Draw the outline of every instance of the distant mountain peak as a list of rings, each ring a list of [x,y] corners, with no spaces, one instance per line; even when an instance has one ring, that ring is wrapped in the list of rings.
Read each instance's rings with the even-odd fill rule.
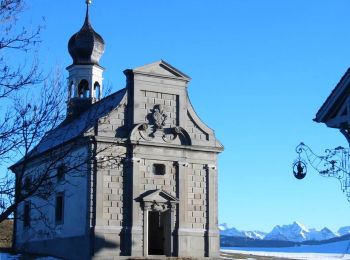
[[[254,239],[258,239],[260,240],[264,238],[266,234],[265,232],[257,231],[241,231],[233,227],[231,228],[230,229],[226,223],[223,223],[218,226],[218,227],[220,231],[220,234],[224,236],[241,237]]]
[[[350,233],[350,226],[347,226],[339,228],[338,233],[337,231],[338,235],[342,236],[345,235],[346,235]]]
[[[229,229],[228,225],[226,224],[228,223],[223,223],[218,226],[219,230],[225,230]]]
[[[297,226],[304,230],[308,230],[308,228],[303,224],[297,221],[294,221],[292,225]]]
[[[220,233],[221,235],[228,236],[248,238],[262,240],[274,240],[283,241],[302,242],[310,240],[314,240],[318,241],[325,240],[340,236],[347,234],[350,234],[350,226],[346,227],[340,228],[336,234],[327,227],[323,228],[319,231],[313,228],[308,228],[303,224],[299,222],[295,221],[291,224],[287,225],[277,225],[273,228],[271,232],[267,233],[258,231],[241,231],[234,228],[228,228],[228,225],[225,223],[219,225]]]

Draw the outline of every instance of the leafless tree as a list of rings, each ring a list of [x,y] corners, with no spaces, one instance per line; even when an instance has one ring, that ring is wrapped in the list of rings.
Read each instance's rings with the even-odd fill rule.
[[[25,29],[25,27],[19,28],[18,23],[19,16],[23,11],[25,7],[25,0],[1,0],[0,5],[0,29],[1,33],[0,40],[0,98],[6,98],[28,86],[31,86],[41,81],[41,75],[39,71],[38,64],[36,61],[32,62],[29,66],[27,64],[23,63],[10,64],[9,61],[14,52],[20,52],[27,53],[35,47],[40,41],[39,35],[42,27],[38,26],[34,31]]]
[[[48,176],[44,171],[41,177],[31,178],[30,187],[25,181],[27,167],[26,160],[30,157],[31,153],[40,140],[44,137],[45,133],[55,127],[62,121],[63,115],[62,107],[63,107],[60,93],[62,88],[60,79],[55,79],[43,85],[37,99],[31,95],[25,96],[22,95],[14,97],[11,108],[5,115],[0,127],[0,163],[6,165],[14,163],[13,158],[17,160],[21,159],[23,161],[20,171],[17,171],[16,177],[12,172],[6,172],[6,175],[0,179],[0,222],[6,219],[12,214],[19,203],[32,196],[44,191],[48,193],[48,189],[40,191],[43,187],[43,183],[48,183]],[[50,172],[50,167],[47,168],[46,173]]]
[[[23,216],[14,213],[20,204],[33,198],[41,203],[32,205],[32,209],[36,211],[37,218],[30,221],[39,221],[48,227],[47,231],[52,230],[52,225],[42,209],[45,205],[53,203],[52,196],[56,193],[58,186],[67,186],[67,179],[59,180],[61,174],[70,174],[70,177],[79,177],[86,176],[86,172],[95,167],[108,164],[108,167],[118,167],[124,154],[114,150],[119,145],[113,144],[98,148],[92,147],[94,143],[91,139],[94,135],[75,138],[72,142],[65,140],[65,134],[69,134],[69,131],[61,131],[58,135],[54,134],[58,125],[62,128],[69,123],[65,118],[66,85],[59,70],[54,72],[48,77],[43,77],[36,59],[32,57],[33,62],[29,67],[25,64],[7,64],[9,52],[22,52],[26,54],[40,42],[40,26],[34,32],[23,29],[19,31],[16,27],[18,15],[24,10],[24,0],[0,0],[0,29],[2,33],[0,40],[0,172],[0,223],[6,219],[15,217],[23,220]],[[93,128],[99,111],[92,109],[83,123]],[[44,155],[39,150],[43,142],[57,141],[59,139],[57,143],[64,143],[64,145],[45,150]],[[91,147],[89,155],[81,154],[75,150],[84,145]],[[3,169],[15,164],[12,169],[16,174]],[[42,160],[39,167],[33,167],[33,162]],[[114,151],[112,156],[106,155],[105,151]],[[36,158],[39,154],[44,156]],[[98,154],[105,154],[99,157]],[[62,169],[62,162],[65,162]]]
[[[49,78],[44,78],[39,68],[39,64],[35,58],[33,51],[40,42],[41,25],[32,31],[20,26],[19,16],[25,9],[25,0],[0,0],[0,29],[1,33],[0,40],[0,168],[0,222],[10,217],[19,203],[27,198],[36,194],[44,179],[37,179],[26,192],[14,192],[18,190],[23,190],[24,175],[18,174],[16,179],[14,174],[8,172],[6,168],[20,158],[26,159],[31,151],[48,130],[55,128],[62,120],[64,96],[61,73],[55,73]],[[12,58],[19,54],[22,58],[16,61]],[[29,65],[24,60],[32,60]],[[25,172],[24,164],[21,171]]]

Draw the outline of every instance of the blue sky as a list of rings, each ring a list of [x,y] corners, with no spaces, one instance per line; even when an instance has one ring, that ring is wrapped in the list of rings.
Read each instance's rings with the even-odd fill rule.
[[[336,180],[321,177],[311,170],[303,181],[296,180],[292,175],[292,164],[296,157],[295,147],[302,140],[322,155],[324,149],[339,146],[347,146],[346,140],[338,131],[312,121],[317,111],[350,64],[350,2],[346,0],[264,0],[185,0],[169,1],[159,0],[145,1],[138,0],[130,1],[94,0],[91,9],[91,20],[95,30],[101,34],[106,42],[106,51],[100,63],[106,68],[105,82],[117,90],[124,87],[125,79],[122,70],[132,68],[163,59],[193,78],[188,88],[191,101],[200,117],[211,127],[216,130],[216,135],[226,148],[219,160],[219,223],[225,222],[240,229],[270,231],[274,225],[298,221],[310,227],[320,228],[327,226],[335,230],[342,226],[350,225],[350,205]],[[67,50],[68,38],[80,29],[85,15],[84,0],[58,1],[30,0],[23,19],[35,25],[45,16],[45,29],[42,34],[42,43],[37,56],[47,72],[57,66],[64,68],[72,63]]]

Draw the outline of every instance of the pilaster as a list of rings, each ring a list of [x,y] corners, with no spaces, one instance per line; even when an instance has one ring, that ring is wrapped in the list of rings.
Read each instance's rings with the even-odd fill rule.
[[[141,208],[139,203],[134,200],[140,196],[139,173],[139,168],[141,159],[136,157],[131,158],[132,168],[132,198],[130,198],[132,201],[132,223],[131,232],[132,240],[131,238],[132,245],[131,256],[143,256],[143,240],[142,217],[141,219],[142,213]]]
[[[143,256],[146,257],[148,256],[148,230],[149,216],[150,206],[148,205],[144,205],[143,212]]]
[[[219,257],[219,250],[220,246],[218,224],[218,208],[217,177],[217,169],[216,165],[210,164],[206,164],[207,174],[207,221],[206,236],[205,240],[206,242],[205,249],[207,257]]]
[[[176,256],[176,254],[174,246],[175,233],[175,205],[173,204],[171,205],[170,206],[170,228],[171,232],[170,239],[170,250],[171,256]]]
[[[182,256],[186,256],[190,253],[187,247],[189,242],[187,240],[189,236],[188,211],[188,169],[189,163],[182,161],[178,161],[177,164],[177,184],[178,182],[177,196],[179,199],[179,203],[177,213],[178,219],[177,242],[177,254]]]

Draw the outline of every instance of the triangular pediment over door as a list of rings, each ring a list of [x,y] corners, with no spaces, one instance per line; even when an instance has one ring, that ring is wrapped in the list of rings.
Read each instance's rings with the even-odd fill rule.
[[[165,191],[160,189],[149,191],[148,191],[141,195],[141,200],[143,203],[143,205],[151,210],[159,211],[163,211],[175,206],[179,201],[178,199]]]

